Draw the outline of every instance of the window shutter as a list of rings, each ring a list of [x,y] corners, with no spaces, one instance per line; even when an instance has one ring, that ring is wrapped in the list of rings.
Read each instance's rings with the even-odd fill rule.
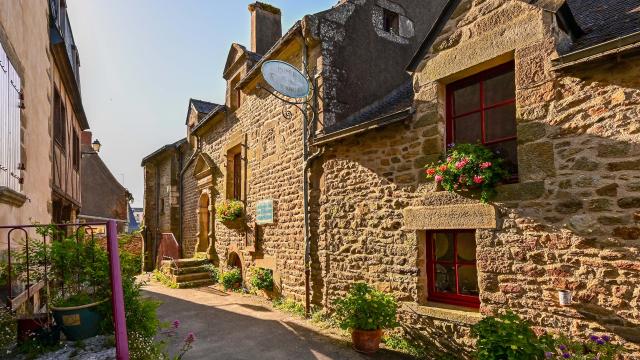
[[[20,119],[21,111],[21,80],[12,64],[8,61],[8,57],[1,45],[0,47],[0,94],[0,186],[4,186],[16,191],[20,191],[22,182],[21,167],[21,123]]]

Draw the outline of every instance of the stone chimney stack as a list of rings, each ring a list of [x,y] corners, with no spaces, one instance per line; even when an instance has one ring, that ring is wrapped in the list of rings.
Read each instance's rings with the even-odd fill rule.
[[[249,5],[249,10],[251,14],[251,51],[263,55],[282,37],[281,13],[280,9],[265,3],[256,2]]]
[[[87,145],[91,146],[92,142],[92,132],[87,130],[81,132],[81,144],[83,145]]]

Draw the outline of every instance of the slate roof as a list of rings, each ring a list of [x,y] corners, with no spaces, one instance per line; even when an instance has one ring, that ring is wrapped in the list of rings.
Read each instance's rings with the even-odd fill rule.
[[[348,128],[401,111],[411,107],[414,95],[412,80],[409,80],[397,88],[381,99],[365,107],[334,125],[324,130],[327,134]]]
[[[141,166],[145,166],[146,163],[151,160],[162,154],[167,150],[176,149],[182,145],[187,142],[186,138],[183,138],[171,144],[168,144],[156,150],[147,156],[143,158],[141,162]]]
[[[194,127],[192,130],[192,133],[196,131],[207,123],[211,119],[217,114],[222,111],[226,111],[227,107],[224,105],[215,105],[214,108],[203,117],[199,121]]]
[[[640,0],[520,0],[532,5],[537,6],[546,10],[560,13],[564,16],[570,15],[584,33],[570,46],[564,52],[571,52],[595,45],[640,31]],[[449,0],[407,68],[408,71],[415,71],[429,51],[431,46],[461,0]],[[564,3],[568,4],[570,10],[569,14],[561,12]]]
[[[598,44],[640,31],[640,0],[567,0],[573,14],[577,22],[586,34],[577,40],[569,51],[573,51]]]
[[[206,114],[210,112],[217,106],[219,106],[217,104],[201,100],[194,99],[190,99],[191,103],[193,104],[195,108],[198,113],[204,113]]]

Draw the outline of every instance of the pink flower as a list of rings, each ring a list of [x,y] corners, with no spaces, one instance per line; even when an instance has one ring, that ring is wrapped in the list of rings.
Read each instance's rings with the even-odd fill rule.
[[[446,161],[449,162],[451,162],[452,158],[450,157],[451,156],[447,157]]]
[[[483,183],[484,182],[484,178],[481,176],[475,175],[473,179],[474,183],[479,184]]]
[[[456,162],[455,166],[457,170],[459,170],[466,166],[469,161],[468,159],[464,158],[463,159],[457,162]]]
[[[465,182],[467,181],[465,180],[467,180],[465,175],[461,175],[459,178],[458,183],[462,183],[461,184]]]
[[[441,182],[443,180],[443,176],[439,175],[436,175],[434,178],[436,182]]]
[[[492,166],[492,163],[490,162],[485,162],[481,164],[480,163],[480,168],[483,169],[484,169],[488,168]]]
[[[193,332],[190,332],[185,339],[185,343],[190,344],[194,342],[195,342],[196,338]]]
[[[427,175],[432,176],[436,173],[436,170],[431,168],[430,168],[426,170]]]
[[[174,320],[176,321],[173,321],[172,325],[173,329],[178,329],[180,325],[180,321],[178,320]]]

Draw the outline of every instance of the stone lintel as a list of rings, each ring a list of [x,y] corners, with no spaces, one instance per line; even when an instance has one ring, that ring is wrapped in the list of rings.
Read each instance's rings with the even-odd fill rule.
[[[0,189],[0,203],[5,203],[16,207],[20,207],[26,202],[27,198],[26,196],[11,189],[7,187],[2,186]]]
[[[496,210],[494,206],[487,204],[475,203],[477,204],[466,204],[423,207],[409,207],[404,210],[404,228],[408,230],[426,230],[449,229],[493,229],[497,227],[496,216]]]

